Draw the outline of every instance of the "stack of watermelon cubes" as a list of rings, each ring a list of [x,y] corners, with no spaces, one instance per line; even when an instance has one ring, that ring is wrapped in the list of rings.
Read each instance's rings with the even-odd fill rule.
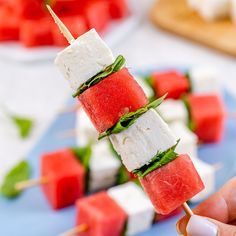
[[[0,42],[11,41],[20,41],[20,43],[26,47],[50,46],[54,45],[63,47],[68,45],[67,41],[65,40],[56,27],[52,19],[48,14],[46,8],[46,4],[50,3],[53,10],[60,16],[62,20],[68,27],[74,37],[76,38],[84,33],[91,28],[95,28],[98,32],[103,32],[106,28],[112,19],[120,19],[128,15],[128,8],[125,0],[96,0],[92,1],[88,0],[55,0],[51,1],[41,0],[0,0]]]

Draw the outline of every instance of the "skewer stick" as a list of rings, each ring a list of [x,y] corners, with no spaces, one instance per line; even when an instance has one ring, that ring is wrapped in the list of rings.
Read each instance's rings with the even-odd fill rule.
[[[47,8],[53,18],[55,22],[58,26],[61,32],[70,44],[72,44],[75,40],[75,39],[72,35],[68,29],[64,24],[54,12],[49,5],[46,5]]]
[[[88,230],[88,225],[86,224],[82,224],[78,226],[73,229],[70,230],[58,236],[73,236],[86,231]]]
[[[81,104],[77,103],[77,104],[71,106],[65,107],[61,109],[60,109],[58,113],[60,114],[71,113],[75,112],[81,108]]]
[[[186,202],[185,201],[182,205],[183,210],[185,211],[186,215],[190,217],[194,215],[194,214]]]
[[[58,138],[61,139],[71,138],[75,138],[76,136],[76,130],[74,129],[70,129],[72,130],[68,130],[58,134]]]
[[[35,179],[23,181],[16,184],[15,187],[16,190],[20,191],[33,187],[38,185],[45,184],[48,182],[48,179],[43,177],[39,179]]]

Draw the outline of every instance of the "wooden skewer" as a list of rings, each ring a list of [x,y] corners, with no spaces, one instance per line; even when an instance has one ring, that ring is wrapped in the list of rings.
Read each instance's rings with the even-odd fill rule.
[[[56,24],[57,24],[62,34],[63,34],[70,44],[72,44],[75,40],[71,33],[70,32],[67,28],[57,16],[53,11],[49,5],[47,5],[47,7],[50,13],[54,19]],[[60,236],[71,236],[77,233],[86,231],[88,227],[87,225],[81,225],[69,231],[62,235]],[[182,206],[185,212],[188,216],[193,216],[193,212],[192,211],[186,202],[182,204]]]
[[[224,164],[223,166],[223,163],[219,162],[220,163],[213,164],[213,167],[216,172],[223,168]]]
[[[72,130],[68,130],[64,132],[59,133],[57,136],[59,139],[71,138],[75,138],[76,136],[76,130],[74,129],[70,129]]]
[[[60,109],[58,113],[60,114],[71,113],[75,112],[81,108],[81,104],[77,103],[77,104],[67,107],[65,107],[61,109]]]
[[[39,179],[35,179],[23,181],[16,184],[15,187],[16,190],[20,191],[33,187],[38,185],[45,184],[48,182],[48,179],[43,177]]]
[[[75,40],[75,39],[72,35],[68,29],[64,24],[54,12],[49,5],[46,5],[46,6],[48,10],[52,16],[55,22],[58,26],[61,32],[70,44],[72,44]]]
[[[194,214],[191,209],[185,201],[182,205],[183,210],[185,211],[186,215],[190,217],[194,215]]]
[[[86,231],[88,230],[88,225],[86,224],[82,224],[78,226],[73,229],[70,230],[58,236],[73,236]]]

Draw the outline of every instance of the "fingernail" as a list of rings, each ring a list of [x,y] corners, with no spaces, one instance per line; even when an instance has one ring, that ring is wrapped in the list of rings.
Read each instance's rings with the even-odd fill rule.
[[[217,236],[217,226],[208,220],[206,218],[195,215],[191,217],[187,225],[187,227],[186,229],[188,234],[192,236]]]

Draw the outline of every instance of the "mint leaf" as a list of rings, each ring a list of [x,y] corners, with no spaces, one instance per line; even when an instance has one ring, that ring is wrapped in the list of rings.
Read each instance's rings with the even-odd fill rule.
[[[189,91],[187,92],[192,93],[193,89],[192,85],[193,87],[190,75],[190,72],[188,71],[187,70],[184,74],[184,75],[188,81],[189,83],[189,87],[190,85],[189,90]]]
[[[103,138],[112,134],[119,133],[127,129],[133,124],[134,124],[137,119],[142,115],[152,108],[156,108],[158,106],[162,103],[166,96],[167,95],[165,95],[160,98],[150,103],[144,107],[141,108],[134,112],[130,112],[121,117],[120,119],[115,125],[108,129],[104,132],[100,134],[99,135],[99,140]]]
[[[9,198],[14,198],[20,195],[22,191],[19,191],[15,189],[15,185],[20,182],[23,181],[28,180],[30,177],[30,173],[31,169],[29,165],[26,161],[23,161],[21,162],[11,169],[5,177],[2,185],[0,189],[1,194],[6,197]]]
[[[76,157],[84,167],[85,169],[86,174],[85,181],[85,188],[87,192],[89,189],[90,170],[90,161],[92,154],[92,149],[91,145],[88,145],[84,147],[72,147],[71,149],[75,155]]]
[[[176,144],[174,146],[163,152],[159,152],[154,156],[149,164],[145,165],[140,168],[133,171],[133,173],[139,176],[140,177],[144,177],[151,172],[167,164],[177,158],[178,154],[175,151],[175,149],[179,142],[179,139]]]
[[[191,110],[189,103],[186,97],[184,97],[186,96],[182,97],[182,100],[185,105],[186,109],[187,109],[188,115],[187,125],[190,130],[194,131],[196,126],[195,125],[192,119]]]
[[[130,179],[129,173],[128,172],[123,165],[122,165],[119,170],[117,177],[116,185],[124,184],[125,183],[129,181]]]
[[[121,55],[119,55],[116,59],[114,63],[107,67],[102,71],[97,74],[81,85],[73,96],[74,98],[79,95],[92,86],[98,83],[102,80],[107,77],[111,74],[118,71],[124,66],[125,62],[125,58]]]
[[[27,138],[29,135],[32,129],[33,123],[34,122],[30,119],[16,116],[11,116],[12,121],[14,122],[18,129],[19,133],[22,139],[23,138]]]

